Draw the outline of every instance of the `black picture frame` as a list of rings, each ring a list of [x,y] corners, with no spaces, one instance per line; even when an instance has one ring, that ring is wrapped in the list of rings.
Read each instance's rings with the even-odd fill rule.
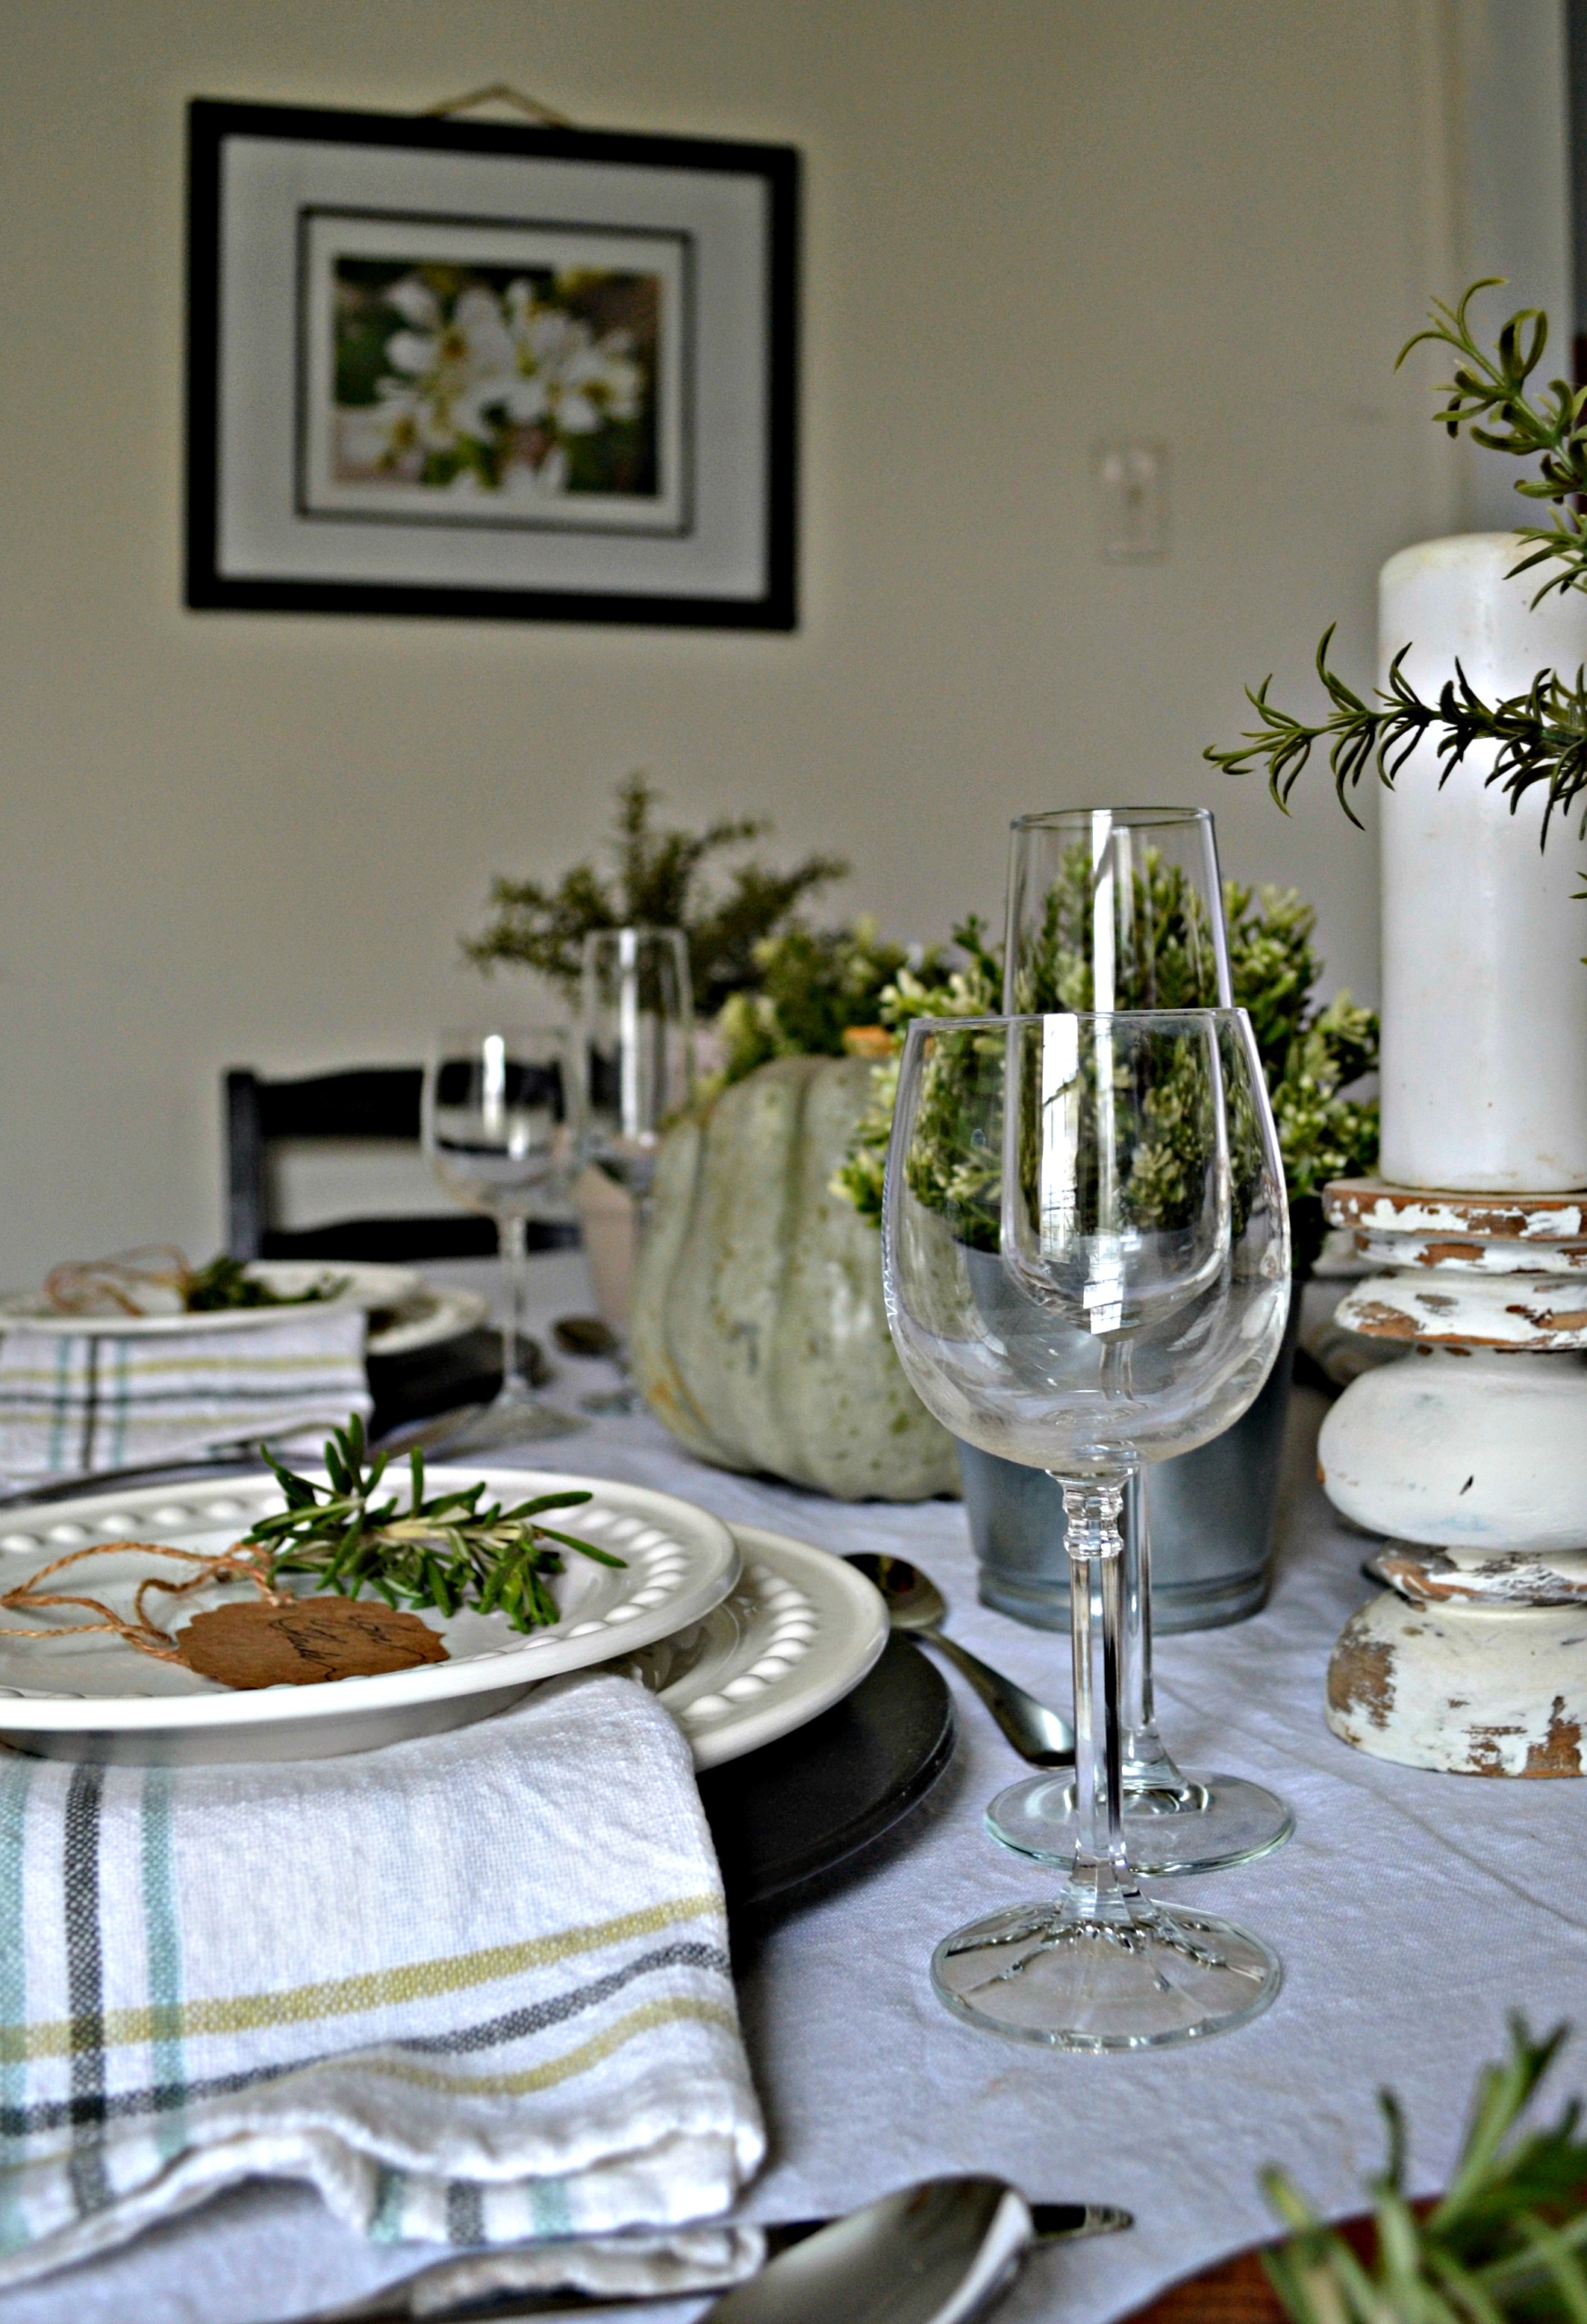
[[[185,604],[189,609],[792,631],[798,626],[798,300],[801,166],[798,150],[780,145],[195,98],[189,104]],[[756,279],[739,294],[739,336],[757,349],[748,367],[762,399],[746,418],[746,436],[761,451],[733,473],[734,521],[752,576],[729,588],[658,583],[653,564],[643,582],[621,586],[622,550],[632,542],[676,534],[679,557],[692,553],[678,524],[604,532],[597,556],[617,583],[558,585],[543,572],[524,578],[382,577],[373,556],[368,571],[270,570],[271,556],[228,554],[224,530],[228,493],[242,490],[222,465],[237,455],[225,430],[227,152],[233,140],[377,154],[472,155],[569,164],[586,187],[591,168],[669,175],[634,183],[700,184],[704,202],[724,178],[758,187]],[[407,539],[436,529],[428,518],[336,516],[330,525],[303,501],[303,390],[293,385],[291,456],[283,474],[266,460],[274,534],[288,544],[279,563],[292,567],[291,528],[322,526],[343,565],[356,564],[355,530],[401,535],[400,554],[421,564],[424,551]],[[420,188],[411,211],[372,201],[366,212],[305,199],[293,211],[292,315],[294,380],[303,372],[305,219],[313,212],[461,227],[519,226],[524,220],[438,210]],[[690,314],[700,236],[639,217],[632,230],[677,243],[684,318]],[[685,327],[678,378],[679,443],[700,426],[697,349]],[[554,564],[556,525],[538,517],[517,535],[526,566]],[[582,225],[576,204],[548,230],[594,233],[615,229]],[[688,506],[689,472],[683,466],[680,506]],[[478,519],[466,529],[475,538],[493,528]],[[715,383],[715,409],[732,389]]]

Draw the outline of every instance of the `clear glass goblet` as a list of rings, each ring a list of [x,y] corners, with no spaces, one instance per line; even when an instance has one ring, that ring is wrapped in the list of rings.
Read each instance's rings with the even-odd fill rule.
[[[643,1231],[663,1129],[689,1102],[694,1079],[694,1019],[687,936],[681,929],[633,927],[589,932],[582,941],[579,1030],[585,1080],[584,1157],[628,1196],[606,1193],[598,1208],[586,1205],[586,1235],[602,1319],[617,1338],[614,1359],[627,1376],[625,1333],[631,1276],[640,1235]],[[621,1388],[581,1398],[585,1409],[597,1413],[632,1411],[641,1399],[626,1380]]]
[[[660,1133],[668,1119],[687,1104],[693,1080],[694,1022],[687,936],[677,928],[623,927],[589,933],[582,945],[579,1024],[586,1072],[585,1153],[586,1157],[642,1204],[651,1185]]]
[[[569,1034],[561,1028],[480,1026],[442,1033],[425,1074],[422,1111],[422,1141],[437,1176],[454,1200],[496,1221],[507,1295],[502,1385],[494,1401],[448,1443],[448,1450],[475,1451],[562,1435],[582,1429],[588,1424],[542,1401],[524,1373],[520,1351],[527,1302],[527,1220],[570,1217],[570,1185],[577,1164],[579,1094]]]
[[[1126,807],[1066,809],[1022,816],[1010,826],[1003,1007],[1013,1013],[1063,1010],[1130,1010],[1231,1006],[1232,997],[1213,816],[1204,808]],[[1150,1485],[1144,1471],[1131,1481],[1125,1504],[1121,1673],[1123,1806],[1139,1870],[1188,1874],[1250,1860],[1277,1848],[1294,1831],[1290,1810],[1271,1790],[1231,1775],[1180,1771],[1158,1732],[1153,1699],[1150,1591]],[[1019,1813],[1005,1822],[993,1808],[988,1826],[1004,1844],[1046,1861],[1066,1864],[1074,1850],[1076,1810],[1073,1781],[1060,1775],[1019,1802]]]
[[[910,1028],[901,1064],[884,1200],[884,1278],[890,1325],[905,1370],[925,1404],[950,1430],[989,1452],[1049,1472],[1064,1495],[1075,1705],[1076,1829],[1068,1883],[1059,1898],[998,1912],[939,1943],[931,1969],[938,1996],[964,2019],[1017,2038],[1085,2051],[1153,2046],[1201,2037],[1248,2020],[1269,2004],[1281,1979],[1278,1960],[1259,1939],[1227,1922],[1143,1895],[1129,1855],[1121,1765],[1120,1671],[1123,1499],[1140,1466],[1193,1449],[1232,1424],[1256,1397],[1282,1342],[1288,1306],[1288,1221],[1278,1142],[1250,1023],[1242,1010],[1186,1010],[919,1021]]]

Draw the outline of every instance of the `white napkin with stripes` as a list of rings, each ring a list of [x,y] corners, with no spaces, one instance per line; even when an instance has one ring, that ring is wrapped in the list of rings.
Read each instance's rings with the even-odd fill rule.
[[[759,2236],[693,2227],[724,2211],[763,2159],[764,2135],[738,2029],[719,1877],[686,1744],[665,1711],[634,1683],[599,1674],[551,1683],[509,1713],[448,1733],[326,1763],[165,1768],[72,1765],[7,1756],[0,1766],[0,2286],[98,2252],[250,2175],[310,2181],[339,2218],[379,2241],[416,2240],[416,2269],[451,2247],[518,2246],[469,2262],[470,2283],[637,2280],[660,2291],[749,2270]]]
[[[221,1446],[265,1436],[283,1445],[308,1435],[317,1446],[329,1428],[372,1409],[364,1360],[366,1320],[361,1309],[304,1314],[245,1329],[191,1329],[136,1338],[94,1333],[46,1333],[7,1323],[0,1344],[0,1476],[20,1484],[60,1475],[198,1458]]]

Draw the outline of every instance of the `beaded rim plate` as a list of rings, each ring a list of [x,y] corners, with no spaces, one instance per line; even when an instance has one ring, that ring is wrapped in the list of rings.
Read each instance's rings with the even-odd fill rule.
[[[431,1467],[426,1473],[430,1492],[485,1482],[487,1497],[512,1503],[560,1489],[589,1489],[592,1502],[555,1520],[629,1561],[615,1570],[566,1552],[566,1570],[550,1583],[563,1612],[557,1625],[520,1635],[501,1618],[465,1611],[447,1621],[427,1615],[447,1645],[449,1660],[409,1670],[318,1684],[235,1692],[140,1653],[112,1634],[44,1639],[0,1637],[0,1738],[27,1750],[141,1757],[228,1758],[335,1755],[485,1716],[540,1680],[610,1660],[618,1639],[631,1651],[701,1621],[738,1583],[741,1553],[727,1526],[688,1503],[650,1489],[568,1474],[484,1467]],[[281,1499],[273,1479],[245,1477],[219,1483],[157,1486],[81,1497],[5,1514],[0,1538],[0,1587],[12,1587],[32,1570],[95,1540],[141,1539],[200,1551],[223,1548]],[[82,1576],[85,1585],[122,1610],[148,1561],[108,1557]],[[206,1589],[182,1602],[195,1610],[239,1599],[236,1586]],[[0,1609],[0,1626],[13,1630],[27,1618]],[[407,1475],[394,1471],[391,1481],[401,1498]]]
[[[697,1770],[703,1771],[737,1758],[806,1724],[851,1692],[866,1676],[882,1653],[890,1629],[885,1602],[870,1580],[843,1559],[808,1543],[761,1527],[734,1524],[731,1528],[743,1555],[743,1572],[733,1591],[697,1624],[639,1650],[612,1665],[651,1688],[677,1720],[690,1745]]]

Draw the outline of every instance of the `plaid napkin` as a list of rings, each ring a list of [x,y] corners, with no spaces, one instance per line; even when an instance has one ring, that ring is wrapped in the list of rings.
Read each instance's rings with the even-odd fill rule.
[[[664,1710],[633,1683],[600,1674],[551,1683],[512,1711],[453,1732],[331,1762],[163,1769],[6,1760],[0,1767],[0,2286],[101,2250],[251,2174],[309,2180],[337,2217],[373,2239],[470,2246],[519,2243],[500,2271],[512,2281],[568,2280],[566,2238],[590,2238],[590,2281],[614,2267],[665,2288],[756,2257],[730,2229],[614,2245],[622,2230],[672,2228],[723,2212],[761,2163],[765,2142],[737,2025],[719,1877],[684,1741]]]
[[[92,1333],[49,1334],[8,1323],[0,1341],[0,1475],[20,1483],[57,1474],[201,1457],[217,1446],[264,1435],[283,1443],[302,1433],[318,1442],[330,1426],[372,1409],[363,1359],[366,1321],[362,1311],[343,1310],[223,1331],[201,1328],[134,1339]]]

